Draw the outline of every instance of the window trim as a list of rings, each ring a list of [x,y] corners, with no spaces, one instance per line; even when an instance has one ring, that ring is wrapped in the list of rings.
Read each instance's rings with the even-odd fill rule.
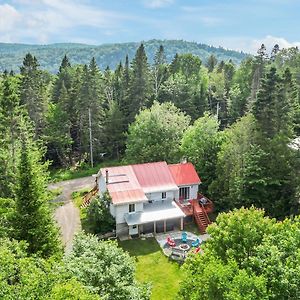
[[[129,213],[134,213],[135,211],[135,203],[130,203],[128,209]]]
[[[188,186],[182,186],[184,187],[180,187],[179,190],[179,198],[183,197],[184,200],[189,200],[190,198],[190,188],[192,187]]]

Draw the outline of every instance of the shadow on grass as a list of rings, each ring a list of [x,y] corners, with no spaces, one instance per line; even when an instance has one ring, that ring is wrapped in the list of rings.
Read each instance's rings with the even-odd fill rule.
[[[137,239],[124,241],[119,241],[119,245],[132,256],[142,256],[161,251],[161,249],[155,238],[148,238],[144,240],[141,239]]]

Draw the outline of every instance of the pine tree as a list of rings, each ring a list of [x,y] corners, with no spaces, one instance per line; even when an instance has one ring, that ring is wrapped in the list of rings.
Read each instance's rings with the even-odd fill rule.
[[[55,225],[47,203],[46,182],[47,178],[46,173],[47,164],[41,162],[42,153],[38,148],[26,131],[26,128],[23,128],[21,139],[21,149],[20,158],[18,166],[16,190],[16,208],[14,222],[14,233],[17,240],[24,240],[29,244],[28,248],[28,252],[33,254],[36,253],[44,257],[48,257],[52,255],[57,255],[60,251],[60,246],[58,240],[58,231]]]
[[[19,120],[22,113],[18,91],[19,85],[19,81],[17,78],[7,74],[4,74],[2,92],[0,92],[0,120],[1,118],[0,126],[0,197],[12,197],[13,193],[12,188],[15,177],[16,169],[16,156],[19,145],[18,144],[17,139],[20,133],[20,122]]]
[[[129,92],[129,101],[130,99],[129,108],[129,122],[133,121],[135,116],[141,108],[143,108],[151,106],[150,98],[151,94],[151,87],[149,66],[147,60],[147,58],[143,44],[142,43],[138,49],[137,48],[136,54],[132,62],[132,76],[130,81]]]
[[[68,92],[69,92],[72,87],[72,73],[71,64],[69,61],[68,57],[65,55],[63,59],[59,68],[59,71],[56,78],[53,89],[52,101],[56,103],[60,97],[60,93],[63,83]]]
[[[208,72],[213,72],[213,71],[216,66],[218,62],[217,58],[212,54],[213,55],[210,55],[207,61],[206,65],[208,69]]]
[[[36,58],[29,53],[28,53],[23,60],[23,64],[20,69],[22,77],[21,78],[21,93],[20,97],[22,106],[23,104],[28,112],[30,119],[34,122],[35,128],[35,133],[36,137],[40,137],[44,129],[45,125],[46,112],[48,107],[48,102],[47,83],[41,71],[38,69],[39,65]]]

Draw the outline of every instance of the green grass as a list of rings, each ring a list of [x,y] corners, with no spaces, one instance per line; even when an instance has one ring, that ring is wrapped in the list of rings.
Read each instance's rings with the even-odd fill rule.
[[[152,291],[151,300],[158,300],[165,299],[163,300],[175,299],[179,289],[180,283],[183,278],[183,274],[178,263],[169,261],[167,257],[163,253],[155,238],[149,238],[145,240],[137,239],[119,242],[120,246],[125,250],[128,251],[131,256],[135,257],[136,263],[136,277],[138,281],[150,283],[152,287]]]
[[[122,163],[121,161],[111,160],[109,161],[105,161],[101,163],[95,165],[93,168],[87,165],[82,166],[82,167],[66,169],[54,169],[50,170],[50,181],[53,182],[57,182],[66,180],[75,179],[92,175],[98,173],[99,169],[104,167],[121,165]]]

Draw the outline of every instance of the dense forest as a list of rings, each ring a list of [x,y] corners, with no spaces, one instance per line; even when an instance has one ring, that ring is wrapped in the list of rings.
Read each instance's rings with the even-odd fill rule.
[[[41,68],[39,60],[31,53],[26,54],[18,74],[6,69],[0,77],[0,208],[1,267],[0,296],[5,300],[16,294],[23,300],[30,294],[36,299],[75,299],[100,299],[149,299],[149,287],[135,282],[133,260],[114,243],[97,241],[93,236],[79,235],[75,240],[72,252],[63,259],[57,230],[52,220],[48,205],[49,196],[46,189],[48,167],[67,168],[101,161],[103,157],[129,163],[165,160],[172,163],[186,158],[194,164],[203,181],[201,191],[214,200],[217,212],[233,210],[230,214],[220,214],[210,231],[213,238],[208,242],[205,263],[199,257],[185,267],[191,274],[183,284],[180,294],[181,299],[243,299],[244,292],[252,296],[246,299],[284,299],[288,281],[293,285],[288,299],[298,299],[298,269],[299,218],[294,216],[299,213],[299,178],[300,162],[299,151],[289,146],[292,139],[300,135],[300,53],[297,48],[281,49],[276,44],[269,54],[263,44],[254,57],[246,57],[238,66],[232,59],[222,61],[212,54],[204,61],[192,53],[175,54],[170,63],[163,45],[158,46],[151,64],[141,43],[132,60],[127,56],[113,68],[100,69],[95,58],[91,56],[88,64],[73,64],[66,55],[62,58],[57,75]],[[203,284],[196,284],[192,296],[188,287],[196,283],[190,279],[204,272],[207,276]],[[277,272],[261,268],[257,261],[262,261]],[[277,268],[278,255],[284,257],[286,263]],[[267,218],[261,210],[256,211],[252,206],[264,209]],[[281,223],[270,217],[280,220],[292,217]],[[225,290],[220,284],[227,281]],[[244,206],[248,209],[234,210]],[[208,289],[201,288],[205,282]]]
[[[57,73],[61,62],[61,58],[66,54],[72,64],[88,64],[91,57],[95,58],[99,67],[103,69],[108,66],[113,70],[121,60],[124,65],[126,54],[132,60],[140,43],[129,42],[131,43],[125,43],[105,44],[97,46],[83,44],[67,43],[47,45],[5,44],[7,43],[0,43],[0,71],[7,69],[19,72],[19,67],[25,55],[29,52],[37,58],[41,67],[42,68],[52,73]],[[239,64],[247,55],[244,53],[225,49],[221,47],[215,47],[197,43],[180,40],[150,40],[144,42],[145,49],[149,63],[153,63],[156,51],[159,46],[163,45],[165,49],[165,54],[167,62],[171,62],[176,53],[180,54],[189,53],[199,56],[202,61],[206,62],[211,53],[220,61],[222,60],[226,61],[230,59],[236,64]]]

